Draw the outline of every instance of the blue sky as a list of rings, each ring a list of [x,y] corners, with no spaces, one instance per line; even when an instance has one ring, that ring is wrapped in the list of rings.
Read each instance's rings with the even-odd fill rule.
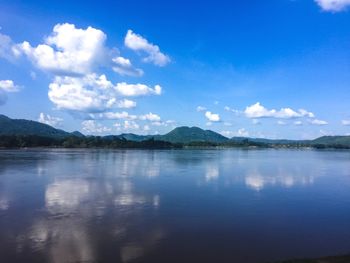
[[[238,136],[302,139],[327,135],[350,134],[350,0],[283,0],[219,1],[159,1],[100,1],[93,3],[82,1],[11,1],[0,1],[0,112],[10,117],[37,120],[70,131],[79,130],[87,134],[103,135],[130,132],[141,134],[165,133],[177,126],[197,126],[219,132],[229,137]]]

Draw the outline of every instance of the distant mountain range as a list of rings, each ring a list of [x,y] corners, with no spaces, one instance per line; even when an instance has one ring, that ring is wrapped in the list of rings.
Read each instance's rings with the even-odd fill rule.
[[[164,141],[172,143],[176,143],[187,144],[195,142],[202,143],[208,142],[213,143],[226,145],[247,143],[247,142],[259,144],[272,145],[300,145],[341,146],[350,147],[350,136],[325,136],[312,140],[276,140],[256,138],[237,137],[229,138],[210,130],[206,130],[196,127],[178,127],[166,134],[162,135],[140,135],[129,133],[117,135],[110,135],[102,137],[107,140],[110,139],[112,140],[116,138],[131,141],[140,142],[152,139],[160,141]],[[58,139],[69,137],[84,137],[86,136],[77,131],[70,133],[63,130],[57,129],[45,124],[35,121],[20,119],[12,119],[4,115],[0,115],[0,135],[19,135],[24,136],[29,135],[33,135]]]

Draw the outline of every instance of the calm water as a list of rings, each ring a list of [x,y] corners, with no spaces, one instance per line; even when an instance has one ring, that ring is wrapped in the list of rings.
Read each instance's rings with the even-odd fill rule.
[[[29,150],[25,151],[0,151],[0,262],[149,262],[153,263],[222,262],[253,263],[292,258],[340,254],[350,252],[350,152],[339,151],[283,150],[176,150],[171,151],[103,150]]]

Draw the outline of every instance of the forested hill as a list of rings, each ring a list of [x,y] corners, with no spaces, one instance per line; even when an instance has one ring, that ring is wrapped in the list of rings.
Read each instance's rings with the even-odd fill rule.
[[[11,119],[4,115],[0,115],[0,135],[33,135],[46,137],[57,138],[67,137],[72,134],[67,132],[36,121],[20,119]]]
[[[0,114],[0,147],[24,147],[47,146],[70,147],[111,147],[115,148],[122,147],[138,147],[142,148],[147,147],[165,147],[196,146],[245,147],[249,146],[262,147],[303,147],[326,148],[350,148],[350,136],[325,136],[312,140],[275,140],[255,138],[235,137],[230,139],[220,134],[210,130],[204,130],[198,127],[178,127],[166,134],[162,135],[139,135],[130,133],[117,135],[99,136],[87,136],[77,131],[70,133],[36,121],[20,119],[12,119]]]

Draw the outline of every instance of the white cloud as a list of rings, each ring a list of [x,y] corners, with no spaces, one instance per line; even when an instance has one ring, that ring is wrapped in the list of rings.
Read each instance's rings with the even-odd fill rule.
[[[350,120],[342,120],[341,124],[342,122],[342,125],[346,126],[349,126],[350,124]]]
[[[13,57],[27,56],[37,68],[53,74],[52,79],[49,85],[48,96],[58,109],[77,111],[76,115],[88,113],[108,112],[115,108],[136,108],[136,102],[125,98],[150,95],[161,95],[163,89],[159,84],[152,87],[141,83],[131,84],[125,82],[113,83],[103,74],[96,74],[97,70],[103,67],[110,67],[119,74],[130,76],[143,76],[143,71],[134,67],[129,59],[115,54],[113,50],[106,47],[106,34],[100,30],[90,26],[86,28],[78,28],[73,24],[65,23],[55,25],[51,33],[37,46],[25,41],[16,45],[7,35],[0,34],[0,58],[9,54]],[[140,36],[129,30],[125,40],[129,48],[146,52],[149,56],[144,60],[160,65],[164,65],[170,61],[168,57],[160,52],[159,48]],[[11,80],[0,81],[0,104],[6,103],[7,98],[6,92],[16,91],[18,87]],[[32,70],[31,76],[34,80],[36,76]]]
[[[132,30],[128,30],[127,34],[126,34],[124,42],[126,47],[135,51],[144,51],[148,55],[145,59],[144,57],[144,62],[149,62],[154,64],[158,66],[164,66],[170,62],[170,58],[166,55],[161,52],[158,46],[148,42],[148,40],[139,35],[134,33]]]
[[[318,126],[327,125],[328,123],[328,122],[323,120],[315,119],[313,120],[309,120],[309,123],[313,125],[320,125]]]
[[[130,96],[159,95],[161,92],[161,87],[158,85],[153,89],[143,84],[136,84],[118,83],[114,85],[103,75],[99,76],[93,73],[82,77],[67,77],[57,76],[49,86],[49,99],[60,109],[64,109],[76,111],[93,112],[103,111],[114,108],[131,108],[136,106],[136,102],[130,100],[122,99],[119,100],[119,96]]]
[[[162,90],[161,86],[157,85],[152,89],[146,85],[142,84],[128,84],[124,82],[117,83],[115,87],[116,91],[118,91],[121,95],[126,96],[136,96],[155,95],[161,95],[162,91]]]
[[[0,80],[0,105],[4,105],[7,101],[8,98],[7,93],[14,92],[15,92],[19,91],[19,87],[17,85],[16,86],[12,80]]]
[[[303,109],[299,109],[299,114],[301,114],[301,117],[315,118],[315,115],[311,112],[306,111],[308,110]]]
[[[220,121],[220,117],[219,114],[215,114],[210,112],[211,111],[207,111],[205,114],[205,117],[211,122],[218,122]]]
[[[286,122],[280,120],[276,122],[278,123],[276,124],[283,126],[287,124]]]
[[[206,108],[202,106],[197,106],[197,109],[196,107],[197,112],[201,112],[206,110]]]
[[[257,103],[247,107],[246,108],[244,112],[247,118],[282,118],[287,119],[291,118],[306,117],[313,118],[314,114],[303,109],[296,111],[289,108],[281,108],[280,110],[276,110],[274,109],[270,110],[261,105],[258,101]]]
[[[26,41],[16,46],[17,52],[24,53],[39,69],[46,71],[51,72],[57,75],[83,75],[91,73],[96,65],[97,64],[102,64],[106,54],[105,41],[107,37],[102,31],[91,27],[84,29],[76,28],[74,24],[56,24],[50,36],[46,38],[44,43],[32,48],[30,43]]]
[[[166,127],[170,126],[175,127],[175,123],[177,123],[173,120],[169,120],[165,121],[154,121],[151,123],[153,127],[154,126],[161,126]]]
[[[141,120],[145,120],[149,121],[156,122],[161,120],[160,116],[156,114],[154,114],[150,112],[150,113],[143,115],[139,116],[140,121]]]
[[[125,121],[124,122],[124,129],[127,130],[138,130],[140,128],[139,124],[135,123],[137,122],[130,120],[132,121],[127,120]]]
[[[113,90],[113,84],[106,79],[105,75],[98,76],[95,74],[90,74],[82,78],[66,77],[55,77],[54,81],[50,83],[48,95],[50,100],[60,109],[64,109],[78,111],[88,111],[86,112],[103,111],[116,105],[116,94]]]
[[[93,113],[88,115],[90,119],[97,120],[127,120],[132,121],[137,120],[148,121],[152,122],[152,125],[159,126],[165,126],[173,124],[173,121],[170,120],[165,122],[161,122],[161,117],[158,115],[151,112],[149,113],[137,116],[138,115],[132,115],[125,111],[121,112],[106,112],[93,114]],[[130,121],[129,124],[131,123]]]
[[[249,133],[245,128],[241,128],[236,131],[222,131],[221,133],[222,135],[230,138],[231,137],[249,137]]]
[[[303,124],[302,121],[296,121],[295,120],[294,125],[298,126],[301,126]]]
[[[337,12],[342,11],[349,7],[350,5],[350,0],[315,0],[316,3],[325,11]]]
[[[146,132],[150,130],[150,129],[149,125],[145,125],[142,127],[136,122],[133,120],[126,120],[121,123],[118,122],[113,125],[115,128],[116,126],[116,130],[120,132],[129,132],[137,130],[145,131]]]
[[[110,128],[106,127],[101,124],[96,122],[97,121],[91,120],[87,120],[82,122],[82,130],[90,134],[101,133],[110,132],[111,130]]]
[[[51,126],[58,127],[62,124],[63,120],[62,118],[54,117],[47,114],[41,113],[40,114],[38,120],[40,122]]]
[[[4,91],[5,92],[17,92],[19,89],[20,88],[16,85],[15,84],[12,80],[0,80],[0,90]]]
[[[117,107],[120,108],[124,108],[129,109],[127,108],[132,108],[136,107],[136,102],[131,100],[125,99],[121,100],[117,102]]]
[[[124,111],[122,112],[106,112],[95,114],[89,114],[89,116],[91,119],[98,120],[96,119],[103,120],[107,119],[109,120],[124,119],[133,120],[137,119],[137,116],[135,115],[130,115],[128,112]]]
[[[114,65],[112,68],[115,72],[123,76],[136,76],[134,77],[142,76],[144,73],[142,69],[134,68],[132,64],[129,59],[120,56],[112,59],[113,63],[114,61]]]

